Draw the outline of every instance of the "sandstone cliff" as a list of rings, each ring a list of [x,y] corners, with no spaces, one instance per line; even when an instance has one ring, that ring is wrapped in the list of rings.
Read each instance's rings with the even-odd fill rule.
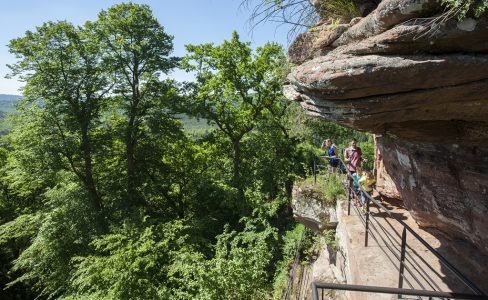
[[[352,128],[377,134],[379,191],[390,197],[400,197],[420,225],[435,227],[455,237],[469,240],[488,255],[488,150],[485,145],[488,141],[488,16],[476,19],[468,17],[461,21],[443,18],[443,9],[436,0],[384,0],[366,17],[353,19],[349,24],[330,25],[322,23],[298,37],[289,49],[289,60],[296,65],[288,76],[289,84],[283,88],[287,97],[300,103],[310,113]]]

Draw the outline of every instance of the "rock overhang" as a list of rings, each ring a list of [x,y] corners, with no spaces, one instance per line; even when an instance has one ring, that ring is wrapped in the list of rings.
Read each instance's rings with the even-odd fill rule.
[[[307,113],[356,129],[381,135],[377,147],[384,161],[379,175],[386,178],[384,186],[394,191],[382,190],[383,194],[400,196],[421,225],[439,228],[455,237],[465,238],[478,245],[483,252],[488,253],[488,221],[479,216],[488,213],[488,151],[484,148],[488,140],[488,17],[441,20],[442,9],[437,1],[385,0],[366,17],[336,26],[322,24],[299,36],[289,49],[289,60],[294,64],[283,91],[290,100],[299,101]],[[401,152],[412,164],[407,168],[400,163],[397,152]]]

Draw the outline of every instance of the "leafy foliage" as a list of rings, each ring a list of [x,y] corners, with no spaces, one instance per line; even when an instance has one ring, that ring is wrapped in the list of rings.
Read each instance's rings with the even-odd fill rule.
[[[297,257],[302,258],[313,244],[312,233],[301,224],[297,224],[295,227],[285,233],[283,237],[282,251],[283,253],[282,260],[278,262],[278,266],[273,283],[273,299],[283,299],[283,296],[288,284],[289,268],[295,261]]]
[[[166,74],[176,66],[177,58],[168,57],[173,48],[172,41],[173,37],[167,34],[152,13],[148,6],[129,3],[122,3],[99,13],[98,20],[92,23],[87,23],[86,27],[98,38],[104,55],[103,60],[106,64],[109,72],[113,74],[113,92],[119,102],[119,107],[124,117],[118,128],[124,139],[126,160],[126,206],[130,207],[142,204],[143,200],[140,189],[145,178],[144,165],[146,156],[138,154],[138,149],[143,138],[149,131],[155,135],[161,134],[168,131],[177,131],[177,126],[170,126],[169,122],[159,122],[168,118],[167,111],[170,102],[176,98],[175,88],[171,80],[164,81],[160,79],[160,74]]]
[[[332,24],[339,22],[348,23],[352,18],[361,16],[355,1],[349,0],[321,0],[317,1],[307,0],[261,0],[257,1],[251,0],[242,0],[241,5],[245,7],[250,8],[251,12],[250,22],[253,28],[264,22],[271,22],[281,24],[286,24],[292,26],[287,35],[290,41],[305,28],[309,28],[316,24],[321,20],[325,20]]]
[[[96,252],[92,255],[75,257],[72,259],[76,266],[76,270],[73,275],[72,284],[76,292],[68,297],[75,299],[82,297],[92,299],[168,299],[169,291],[166,286],[168,267],[167,263],[183,245],[186,239],[184,232],[185,226],[178,221],[161,224],[150,224],[155,222],[144,217],[141,224],[124,223],[122,227],[118,228],[114,232],[92,242]]]
[[[361,14],[357,6],[355,1],[351,0],[326,0],[324,1],[317,1],[316,8],[320,12],[321,18],[327,20],[332,23],[347,23],[351,20],[356,17],[360,17]]]
[[[22,270],[23,274],[11,283],[10,286],[19,282],[29,282],[40,295],[50,298],[57,297],[69,290],[69,284],[66,280],[70,275],[72,268],[70,261],[73,256],[86,253],[88,242],[94,233],[93,220],[93,215],[87,213],[87,207],[81,199],[86,195],[80,187],[73,183],[60,185],[46,192],[45,195],[49,212],[45,212],[43,216],[33,216],[30,223],[41,217],[42,222],[31,244],[15,261],[14,270]],[[14,226],[11,222],[1,226],[5,229]],[[28,234],[33,231],[28,227],[23,227],[27,232],[21,234]],[[17,223],[25,220],[20,216],[13,222]],[[17,228],[24,224],[15,224]]]
[[[324,194],[326,199],[331,199],[336,200],[340,198],[345,196],[343,181],[343,179],[340,175],[336,174],[330,174],[330,175],[325,182],[325,187],[323,188]]]
[[[179,59],[171,57],[172,38],[156,20],[148,6],[130,3],[116,5],[100,13],[97,20],[76,27],[67,21],[46,23],[10,42],[10,50],[19,60],[11,66],[12,74],[25,80],[24,98],[17,107],[18,114],[12,116],[13,130],[0,140],[0,278],[2,299],[33,298],[50,299],[266,299],[273,295],[273,285],[282,287],[290,260],[297,251],[307,253],[312,240],[302,227],[296,230],[289,205],[289,199],[294,181],[307,175],[313,156],[321,152],[317,147],[324,135],[344,140],[355,133],[347,129],[316,121],[300,114],[296,105],[288,103],[280,92],[287,67],[282,48],[272,42],[254,50],[235,33],[230,40],[218,45],[206,44],[188,47],[189,54],[182,60],[182,67],[197,72],[197,82],[179,83],[161,76],[177,66]],[[185,131],[180,120],[182,111],[192,118],[200,118],[209,122],[209,131],[191,135]]]
[[[367,135],[367,140],[363,141],[360,145],[362,150],[362,157],[368,161],[362,163],[362,166],[364,170],[373,170],[374,162],[374,145],[373,136],[371,135]]]
[[[92,148],[94,148],[92,131],[97,124],[97,120],[106,101],[106,96],[109,91],[107,74],[102,63],[102,55],[98,50],[98,45],[95,38],[82,28],[77,27],[65,21],[58,22],[48,22],[37,28],[36,32],[27,31],[25,36],[11,41],[9,46],[11,52],[16,54],[20,59],[16,64],[10,66],[13,75],[17,75],[27,83],[24,89],[24,96],[28,99],[42,99],[42,105],[38,111],[39,119],[46,123],[45,129],[51,131],[49,135],[55,139],[53,150],[60,159],[65,160],[66,164],[85,186],[88,192],[88,199],[95,210],[100,211],[102,206],[101,199],[94,180]]]
[[[174,265],[172,270],[174,278],[181,276],[180,282],[189,290],[177,292],[177,298],[214,299],[261,299],[269,293],[269,275],[267,271],[272,257],[272,247],[277,241],[277,231],[267,221],[258,218],[245,220],[245,229],[241,232],[231,231],[227,226],[222,234],[218,236],[215,251],[215,256],[210,260],[206,260],[201,253],[183,253]]]
[[[450,9],[449,14],[456,16],[460,20],[464,19],[467,15],[471,13],[475,17],[477,18],[484,14],[488,9],[488,1],[486,0],[440,0],[444,5]]]
[[[239,200],[244,201],[244,187],[241,174],[241,160],[242,142],[246,135],[253,131],[267,110],[282,98],[281,89],[282,74],[280,68],[285,60],[282,48],[276,44],[268,44],[257,49],[253,55],[249,43],[241,42],[237,33],[234,32],[230,41],[225,41],[221,46],[215,46],[211,44],[195,45],[187,45],[188,55],[184,58],[183,65],[187,70],[197,72],[197,86],[191,96],[193,113],[206,119],[217,126],[220,131],[229,139],[233,150],[233,163],[232,184],[237,189]]]
[[[317,198],[317,200],[322,200],[326,205],[331,206],[335,206],[337,200],[345,197],[344,184],[343,186],[344,179],[343,175],[335,174],[319,174],[317,176],[316,183],[314,177],[309,177],[304,180],[297,183],[297,184],[302,185],[306,185],[312,188],[314,198]]]

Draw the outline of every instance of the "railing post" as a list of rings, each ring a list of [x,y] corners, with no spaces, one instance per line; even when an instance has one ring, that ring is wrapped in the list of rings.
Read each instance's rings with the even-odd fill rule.
[[[370,202],[368,197],[365,196],[367,195],[362,195],[365,197],[366,201],[366,208],[365,225],[365,247],[369,246],[368,245],[368,241],[369,223],[369,219],[370,209],[369,205]],[[362,190],[361,193],[363,193]]]
[[[318,294],[317,287],[315,282],[312,282],[312,296],[313,300],[318,300],[319,298],[318,299]]]
[[[348,208],[347,212],[348,216],[350,215],[351,203],[351,179],[347,177],[348,182],[347,185],[348,202]]]
[[[399,287],[403,286],[405,264],[406,246],[406,235],[409,230],[410,234],[432,253],[436,257],[441,261],[439,262],[450,271],[470,289],[474,292],[474,295],[467,295],[469,299],[488,299],[481,289],[480,289],[449,262],[408,225],[396,216],[392,214],[393,213],[374,198],[368,198],[372,202],[382,210],[386,212],[390,217],[394,219],[404,227],[402,237],[399,282]],[[348,215],[350,215],[351,195],[352,197],[351,189],[353,181],[352,176],[347,168],[345,168],[347,178],[345,184],[348,200]],[[402,296],[399,291],[392,291],[392,294],[396,294],[400,297]],[[402,289],[403,294],[412,295],[405,292],[410,290]],[[340,159],[340,163],[345,166],[346,165],[342,159]],[[453,298],[446,296],[439,296],[445,298]],[[425,296],[429,296],[427,293]]]
[[[402,235],[401,254],[400,259],[399,278],[398,288],[403,288],[404,270],[405,259],[406,245],[406,238],[407,232],[405,227],[404,226]],[[402,295],[400,294],[399,293],[398,298],[401,298]]]
[[[316,158],[314,155],[313,162],[313,168],[314,182],[316,185],[317,180],[316,171]]]

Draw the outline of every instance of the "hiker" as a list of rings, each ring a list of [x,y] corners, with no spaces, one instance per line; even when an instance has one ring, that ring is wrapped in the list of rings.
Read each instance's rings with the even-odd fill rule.
[[[376,182],[375,178],[372,172],[368,170],[364,172],[362,177],[361,177],[358,182],[362,186],[364,191],[361,192],[361,204],[363,207],[363,209],[369,199],[367,196],[368,194],[371,198],[374,185]]]
[[[361,206],[361,203],[359,199],[360,190],[359,187],[359,181],[361,177],[358,173],[352,173],[352,180],[350,181],[350,185],[352,182],[352,193],[351,198],[353,201],[353,205],[358,207]]]
[[[339,161],[337,153],[337,146],[333,143],[331,139],[327,139],[323,141],[322,146],[322,150],[326,150],[326,154],[329,161],[330,169],[331,173],[335,173],[339,163]]]
[[[360,172],[361,163],[362,159],[362,153],[361,148],[357,146],[357,141],[354,137],[350,143],[350,147],[347,148],[344,153],[345,158],[345,162],[348,163],[347,167],[351,174],[358,173]]]

